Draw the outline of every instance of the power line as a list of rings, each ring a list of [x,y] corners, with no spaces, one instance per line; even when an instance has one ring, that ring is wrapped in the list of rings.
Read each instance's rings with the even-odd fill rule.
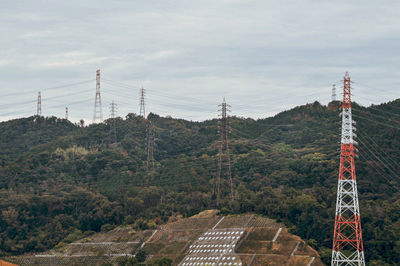
[[[377,173],[388,183],[384,183],[389,185],[388,187],[392,189],[394,193],[395,192],[398,192],[398,190],[391,182],[394,180],[390,180],[385,174],[383,174],[382,170],[379,169],[375,167],[372,167],[375,171]],[[360,153],[360,156],[366,160],[366,162],[370,161],[375,162],[375,160],[370,157],[367,153]],[[377,164],[380,168],[381,166]]]
[[[378,111],[383,113],[392,115],[397,116],[399,116],[400,118],[400,113],[394,113],[384,110],[382,110],[372,106],[369,106],[365,108],[370,109]]]
[[[354,82],[354,81],[351,83],[358,84],[367,88],[372,89],[375,91],[379,91],[387,93],[395,94],[397,94],[391,91],[392,90],[387,90],[383,89],[370,86],[359,82]],[[361,88],[362,90],[362,87]]]
[[[377,114],[373,114],[375,113],[365,111],[358,109],[354,109],[354,111],[359,112],[361,114],[365,114],[369,116],[371,116],[371,115],[376,117],[379,118],[380,122],[381,121],[383,120],[381,119],[388,120],[391,118],[389,117],[390,118]],[[390,122],[395,123],[399,123],[399,127],[400,125],[400,121],[392,120],[390,120]]]
[[[390,160],[392,164],[394,164],[398,167],[396,168],[400,168],[400,166],[396,163],[398,162],[393,161],[390,156],[390,155],[387,154],[384,149],[380,149],[380,151],[384,153],[387,157],[389,161]],[[369,139],[369,141],[370,141],[378,147],[380,146],[371,138],[373,137],[367,136],[369,135],[364,132],[363,133],[363,134],[363,135]]]
[[[385,123],[376,121],[371,119],[365,118],[365,117],[354,114],[351,114],[354,116],[358,118],[370,121],[374,123],[386,126],[392,128],[400,130],[400,128],[398,127],[393,126]]]
[[[375,151],[374,153],[364,142],[360,137],[359,140],[360,144],[362,144],[364,148],[366,148],[376,159],[377,160],[384,166],[386,166],[384,167],[392,173],[390,174],[392,174],[400,180],[399,176],[393,171],[391,167],[388,167],[388,165],[384,163],[380,157],[375,154],[376,151],[377,153],[376,149],[374,149]]]
[[[46,91],[60,89],[68,87],[73,87],[73,86],[85,84],[94,81],[92,78],[91,80],[87,80],[78,82],[71,83],[57,86],[49,87],[40,90],[43,91],[41,92]],[[31,90],[25,91],[24,89],[24,91],[5,94],[1,95],[1,97],[5,97],[21,95],[25,95],[31,93],[37,92],[37,90]]]

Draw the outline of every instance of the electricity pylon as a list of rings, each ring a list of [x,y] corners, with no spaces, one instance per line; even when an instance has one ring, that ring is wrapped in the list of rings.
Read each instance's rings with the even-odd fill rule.
[[[220,134],[220,138],[219,157],[217,175],[215,183],[215,187],[216,201],[217,206],[219,206],[221,195],[221,176],[223,171],[224,171],[223,175],[227,178],[230,185],[230,197],[233,202],[234,197],[233,192],[233,185],[231,171],[230,155],[229,150],[228,136],[229,126],[227,118],[227,112],[231,111],[227,108],[231,107],[226,102],[224,97],[222,104],[218,105],[221,107],[221,117]]]
[[[147,145],[147,155],[146,170],[149,171],[154,171],[155,169],[154,150],[154,135],[152,122],[149,120],[147,120],[147,129],[146,133]]]
[[[353,131],[356,129],[353,126],[351,107],[351,82],[349,74],[346,72],[344,79],[344,88],[342,108],[341,148],[336,207],[332,257],[332,261],[331,265],[336,266],[342,266],[346,265],[357,266],[364,266],[365,264],[363,244],[360,217],[356,177],[354,157],[356,148],[353,145],[357,143],[354,140],[355,135]]]
[[[116,116],[117,104],[113,103],[115,102],[113,100],[112,103],[110,105],[110,117],[112,121],[111,128],[111,143],[117,143],[117,139],[116,124]]]
[[[100,87],[100,72],[99,68],[96,72],[96,92],[94,110],[93,123],[99,122],[100,124],[103,120],[103,117],[101,100]]]
[[[41,93],[39,90],[38,94],[37,103],[37,116],[41,116],[42,112],[42,108],[41,97]]]
[[[146,118],[145,111],[145,89],[142,87],[140,91],[140,107],[139,116],[143,116],[141,117]]]
[[[336,93],[336,84],[333,84],[332,87],[332,97],[331,95],[332,103],[334,100],[335,102],[337,98],[335,97],[337,96]]]

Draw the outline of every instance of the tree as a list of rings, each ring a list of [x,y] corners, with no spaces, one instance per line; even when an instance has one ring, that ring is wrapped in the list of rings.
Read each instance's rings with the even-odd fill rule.
[[[143,249],[139,249],[136,254],[136,256],[135,256],[138,262],[144,262],[146,260],[147,256],[147,252]]]

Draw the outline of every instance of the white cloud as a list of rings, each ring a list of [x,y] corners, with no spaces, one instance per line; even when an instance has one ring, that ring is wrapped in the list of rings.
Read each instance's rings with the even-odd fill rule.
[[[91,64],[89,65],[98,64],[108,59],[108,57],[97,57],[90,53],[82,51],[70,51],[64,53],[49,55],[43,58],[36,58],[31,65],[32,68],[42,67],[43,68],[58,68],[75,67],[80,65]]]
[[[14,61],[15,60],[7,59],[0,59],[0,67],[3,67],[13,63]]]
[[[131,91],[142,84],[154,92],[168,95],[149,100],[154,110],[181,116],[192,115],[194,119],[212,118],[215,113],[212,103],[218,103],[224,94],[236,106],[242,106],[240,111],[251,116],[258,117],[276,112],[285,108],[317,99],[329,99],[329,89],[332,83],[341,79],[345,71],[350,71],[354,80],[375,87],[380,87],[391,93],[378,95],[368,87],[358,92],[373,96],[374,101],[386,101],[389,97],[398,97],[400,60],[398,54],[400,30],[400,2],[392,0],[384,4],[374,1],[322,1],[312,0],[266,1],[260,0],[150,1],[58,1],[50,3],[44,0],[18,3],[10,2],[0,10],[0,68],[0,94],[5,92],[1,88],[12,88],[20,90],[29,90],[94,78],[94,71],[100,67],[103,76],[117,81],[132,84],[127,96],[124,89],[105,84],[105,88],[120,96],[121,112],[136,111],[137,95]],[[90,118],[92,106],[82,105],[74,107],[87,111],[86,117]],[[116,96],[105,94],[103,98],[107,101]],[[196,102],[183,97],[179,99],[180,95],[190,95]],[[20,98],[14,97],[17,104]]]

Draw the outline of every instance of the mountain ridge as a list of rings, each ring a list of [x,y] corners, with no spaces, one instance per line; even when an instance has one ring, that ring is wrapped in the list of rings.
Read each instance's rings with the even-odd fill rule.
[[[216,167],[219,140],[217,119],[195,122],[158,116],[152,113],[148,116],[155,128],[155,156],[157,163],[156,171],[148,174],[144,169],[145,151],[145,119],[130,113],[125,119],[116,119],[119,146],[110,146],[110,119],[101,124],[80,127],[63,119],[36,117],[26,118],[0,123],[0,160],[1,236],[0,249],[4,255],[43,251],[53,247],[78,230],[83,234],[92,234],[107,225],[133,224],[138,228],[165,222],[170,216],[178,213],[188,216],[214,206],[212,194]],[[235,192],[235,200],[231,205],[225,198],[221,209],[223,213],[255,212],[284,222],[292,232],[307,240],[312,247],[317,248],[325,263],[329,260],[337,178],[340,125],[339,110],[315,102],[280,113],[273,117],[258,120],[234,117],[229,118],[231,128],[230,141]],[[364,107],[354,104],[354,113],[360,139],[360,157],[355,164],[359,181],[360,205],[367,260],[378,265],[394,265],[398,262],[400,225],[398,214],[400,207],[398,187],[400,182],[394,174],[399,171],[397,163],[400,159],[399,122],[400,99],[379,106]],[[377,152],[383,159],[380,163],[369,150]],[[224,179],[222,183],[223,193],[227,193],[227,185]]]

